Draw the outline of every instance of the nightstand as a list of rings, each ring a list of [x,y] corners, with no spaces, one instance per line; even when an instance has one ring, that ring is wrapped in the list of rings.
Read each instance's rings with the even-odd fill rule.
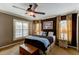
[[[69,47],[68,46],[68,41],[66,40],[59,39],[59,46],[65,48]]]

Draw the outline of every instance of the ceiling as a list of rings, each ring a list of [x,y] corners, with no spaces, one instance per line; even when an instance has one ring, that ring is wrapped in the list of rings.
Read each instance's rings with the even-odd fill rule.
[[[39,11],[47,13],[44,15],[38,15],[37,13],[35,18],[31,16],[27,15],[29,14],[25,14],[26,12],[26,11],[12,7],[14,5],[21,8],[26,9],[30,6],[27,6],[30,4],[28,3],[0,3],[0,12],[2,12],[13,15],[17,16],[30,20],[37,20],[46,18],[51,17],[58,15],[62,15],[62,14],[70,12],[75,10],[79,10],[79,3],[38,3],[38,6],[36,10]]]

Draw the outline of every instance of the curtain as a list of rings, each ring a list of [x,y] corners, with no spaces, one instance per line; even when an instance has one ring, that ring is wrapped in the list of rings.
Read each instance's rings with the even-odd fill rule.
[[[30,21],[29,24],[29,35],[32,35],[33,33],[33,24],[34,26],[33,21]]]
[[[39,22],[40,23],[36,23],[36,27],[35,31],[37,35],[39,35],[41,30],[41,23]]]
[[[34,21],[32,27],[33,25],[33,34],[35,35],[39,35],[41,31],[41,21],[40,20],[38,21]]]
[[[67,31],[68,43],[71,44],[72,36],[72,15],[68,15],[66,16],[67,22]]]
[[[57,26],[56,32],[57,30],[56,34],[57,32],[57,38],[58,40],[60,38],[59,34],[60,36],[60,27],[59,23],[61,20],[61,16],[58,16],[57,18],[57,22],[56,26],[57,24],[56,28]]]

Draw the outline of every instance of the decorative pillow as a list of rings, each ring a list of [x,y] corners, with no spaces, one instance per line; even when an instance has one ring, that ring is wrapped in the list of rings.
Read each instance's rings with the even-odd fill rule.
[[[53,37],[54,32],[48,32],[48,36],[49,36]]]
[[[45,36],[46,36],[47,33],[45,32],[44,31],[42,35]]]
[[[40,35],[45,36],[46,36],[47,32],[45,32],[41,31],[40,34]]]
[[[40,34],[41,36],[43,33],[43,31],[41,31]]]

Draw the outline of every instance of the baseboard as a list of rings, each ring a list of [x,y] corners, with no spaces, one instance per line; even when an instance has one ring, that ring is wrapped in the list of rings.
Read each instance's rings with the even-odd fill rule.
[[[68,45],[68,47],[72,48],[77,49],[77,47]]]
[[[14,42],[10,44],[0,47],[0,50],[2,50],[11,46],[22,43],[24,41],[17,41],[19,42]]]

